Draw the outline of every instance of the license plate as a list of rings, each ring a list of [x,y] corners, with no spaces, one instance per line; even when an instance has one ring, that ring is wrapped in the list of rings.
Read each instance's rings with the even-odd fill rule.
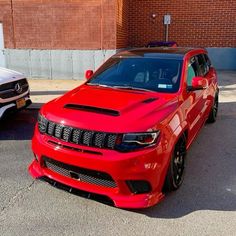
[[[22,98],[16,101],[17,110],[18,109],[19,109],[25,106],[26,104],[26,102],[24,98]]]

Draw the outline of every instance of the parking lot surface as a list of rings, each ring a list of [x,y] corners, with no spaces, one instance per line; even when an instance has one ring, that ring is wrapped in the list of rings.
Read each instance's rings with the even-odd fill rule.
[[[37,118],[37,110],[27,110],[0,122],[0,235],[236,235],[236,127],[236,73],[226,72],[220,72],[219,77],[221,91],[220,96],[220,105],[218,119],[215,124],[206,124],[189,150],[185,180],[181,188],[177,191],[167,195],[160,204],[148,209],[138,210],[127,210],[119,209],[94,201],[83,198],[58,189],[38,180],[33,180],[27,172],[27,168],[33,157],[30,148],[34,125]]]

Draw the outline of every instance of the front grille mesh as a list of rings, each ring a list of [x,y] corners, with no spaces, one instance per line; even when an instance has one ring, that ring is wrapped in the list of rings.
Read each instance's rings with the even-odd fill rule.
[[[84,130],[67,126],[65,126],[49,121],[43,123],[45,124],[41,125],[43,121],[39,121],[39,128],[41,127],[41,131],[43,130],[43,132],[41,133],[46,133],[46,134],[56,138],[67,142],[81,145],[85,146],[101,148],[108,149],[115,149],[115,146],[118,135],[116,134],[100,132]],[[42,129],[42,125],[45,129]]]
[[[49,122],[48,127],[49,128],[46,128],[47,133],[52,136],[54,135],[55,124],[51,122]]]
[[[64,127],[60,125],[56,125],[55,128],[55,137],[60,139],[62,136],[63,128]]]
[[[51,170],[61,175],[71,178],[77,179],[78,181],[96,185],[110,188],[114,188],[118,186],[116,184],[112,177],[106,173],[93,170],[91,170],[70,165],[57,161],[47,157],[43,157],[43,160],[46,167]]]
[[[79,141],[80,139],[81,141],[82,131],[83,130],[75,129],[71,132],[73,133],[72,136],[72,142],[77,143],[78,145]]]
[[[70,140],[70,136],[72,131],[72,129],[68,127],[65,127],[63,131],[62,138],[64,140],[68,142]]]
[[[95,133],[94,136],[94,144],[96,147],[100,147],[101,148],[103,146],[104,138],[105,135],[102,133]]]

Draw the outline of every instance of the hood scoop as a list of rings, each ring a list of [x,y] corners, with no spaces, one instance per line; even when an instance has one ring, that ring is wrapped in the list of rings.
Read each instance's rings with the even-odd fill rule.
[[[146,100],[142,101],[142,103],[147,103],[145,104],[151,103],[157,100],[157,98],[147,98],[149,99],[144,99]]]
[[[64,108],[69,109],[85,111],[90,112],[101,114],[112,116],[120,116],[120,113],[118,111],[110,109],[103,108],[90,106],[85,105],[73,104],[66,104],[64,107]]]

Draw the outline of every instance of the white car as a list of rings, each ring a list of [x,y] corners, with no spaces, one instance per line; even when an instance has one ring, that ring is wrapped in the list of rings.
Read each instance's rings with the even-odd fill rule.
[[[0,68],[0,119],[5,115],[12,112],[23,109],[30,105],[32,103],[30,99],[30,94],[29,85],[27,80],[24,76],[24,75],[18,72],[11,70],[3,68]]]

